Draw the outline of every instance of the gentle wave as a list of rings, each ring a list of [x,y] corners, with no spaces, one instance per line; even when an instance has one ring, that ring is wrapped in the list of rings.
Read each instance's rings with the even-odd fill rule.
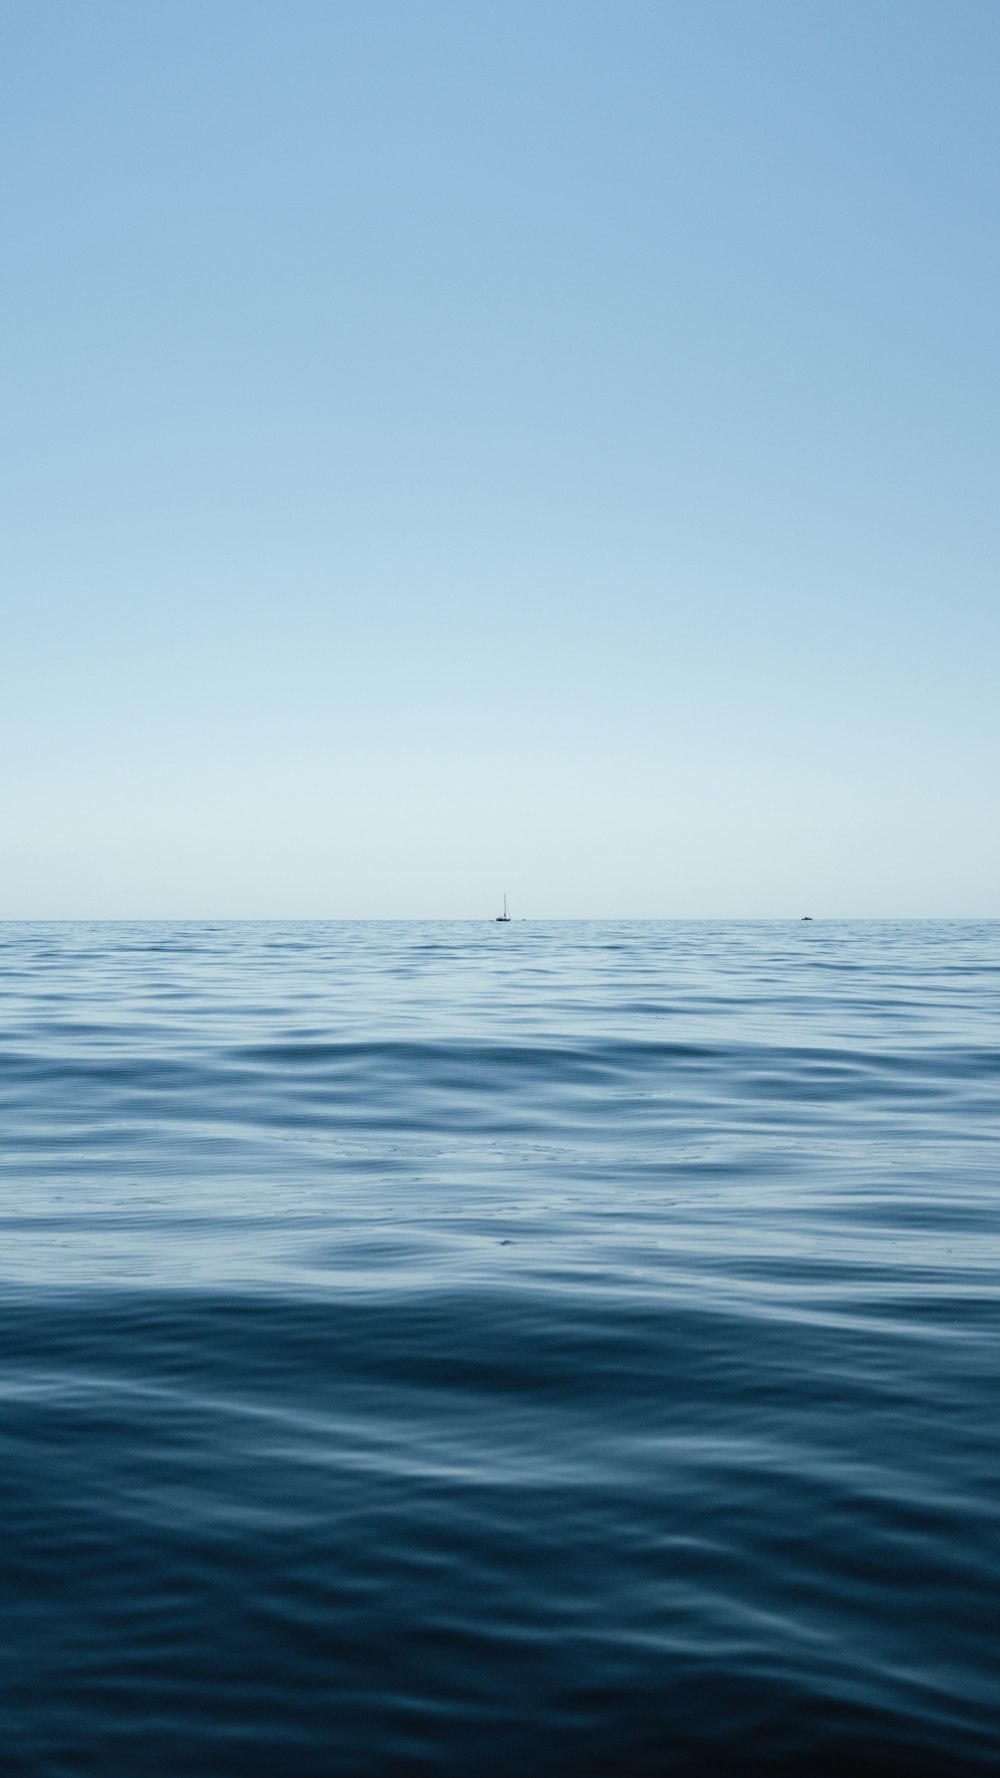
[[[1000,927],[989,923],[816,924],[7,926],[0,929],[0,1400],[0,1500],[7,1673],[0,1703],[5,1769],[28,1774],[440,1774],[586,1773],[987,1774],[1000,1760],[996,1673],[1000,1641],[1000,1432],[995,1411],[1000,1257],[996,1016]]]

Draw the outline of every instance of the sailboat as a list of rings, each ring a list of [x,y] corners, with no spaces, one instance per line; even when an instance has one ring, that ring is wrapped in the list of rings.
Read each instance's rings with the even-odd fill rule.
[[[508,908],[508,903],[506,894],[504,894],[503,901],[503,913],[495,918],[497,922],[509,922],[511,918]]]

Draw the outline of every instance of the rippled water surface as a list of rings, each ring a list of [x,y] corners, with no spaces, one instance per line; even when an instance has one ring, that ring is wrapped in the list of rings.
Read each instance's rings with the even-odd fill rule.
[[[399,1774],[994,1773],[1000,1765],[1000,1182],[998,1174],[1000,928],[996,923],[13,925],[0,928],[0,1506],[3,1643],[0,1741],[4,1773],[118,1778]]]

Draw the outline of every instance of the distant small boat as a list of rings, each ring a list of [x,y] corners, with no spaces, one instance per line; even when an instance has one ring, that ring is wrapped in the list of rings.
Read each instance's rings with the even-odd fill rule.
[[[802,920],[806,922],[811,922],[813,917],[806,915],[802,916]]]
[[[511,918],[508,908],[507,896],[504,893],[503,904],[503,913],[495,918],[498,923],[509,922]]]

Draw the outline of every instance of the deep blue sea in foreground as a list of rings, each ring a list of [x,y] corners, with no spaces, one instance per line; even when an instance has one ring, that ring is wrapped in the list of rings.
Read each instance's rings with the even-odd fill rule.
[[[0,928],[0,1771],[49,1778],[327,1778],[416,1773],[471,1778],[688,1774],[996,1774],[1000,1763],[1000,923],[12,924]]]

